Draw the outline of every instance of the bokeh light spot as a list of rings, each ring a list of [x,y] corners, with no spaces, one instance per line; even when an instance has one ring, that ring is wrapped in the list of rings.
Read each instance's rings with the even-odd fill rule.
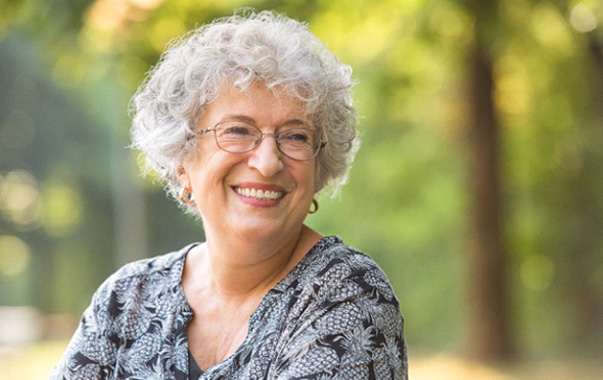
[[[43,193],[44,205],[44,215],[43,226],[49,235],[57,237],[62,237],[71,234],[78,225],[81,220],[83,204],[82,198],[78,191],[71,187],[64,184],[54,184],[44,189]]]
[[[186,30],[186,28],[180,19],[173,17],[169,17],[160,20],[155,24],[150,32],[149,38],[152,45],[158,52],[162,52],[166,48],[166,44],[171,40],[176,37],[183,34]]]
[[[587,33],[592,31],[597,28],[597,20],[595,16],[592,11],[583,4],[579,3],[571,11],[569,19],[570,23],[575,30],[582,33]]]
[[[522,114],[529,110],[530,102],[530,94],[527,81],[519,75],[509,74],[497,79],[494,97],[497,108],[503,112],[509,114]]]
[[[36,180],[31,174],[25,171],[13,171],[6,174],[3,178],[0,175],[0,213],[5,219],[22,227],[33,227],[38,225],[41,220],[42,214],[40,198]]]
[[[165,0],[128,0],[130,3],[142,9],[148,10],[152,10],[156,8],[161,5],[164,1]]]
[[[547,3],[540,3],[534,10],[532,18],[532,29],[535,37],[549,50],[561,55],[568,55],[573,52],[573,43],[570,31],[567,27],[567,23],[556,8],[552,5]]]
[[[10,235],[0,236],[0,275],[11,277],[16,276],[24,272],[29,266],[31,259],[31,252],[29,246],[22,240],[17,237]]]
[[[550,285],[555,273],[555,265],[551,259],[546,256],[538,254],[534,254],[529,256],[522,261],[520,268],[520,278],[526,287],[535,291],[545,291]]]
[[[472,31],[472,22],[470,17],[463,11],[461,7],[451,2],[440,2],[434,10],[430,17],[429,22],[431,29],[443,36],[454,39],[460,38]]]
[[[55,62],[51,75],[55,82],[60,85],[69,88],[76,87],[82,83],[88,73],[88,69],[85,63],[77,53],[70,53],[64,52]]]
[[[114,30],[120,27],[125,19],[129,7],[127,3],[119,0],[98,0],[91,6],[86,18],[87,23],[100,30]]]

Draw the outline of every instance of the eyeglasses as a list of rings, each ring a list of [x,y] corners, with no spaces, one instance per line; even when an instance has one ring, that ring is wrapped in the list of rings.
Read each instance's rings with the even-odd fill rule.
[[[278,150],[289,158],[300,161],[306,161],[311,160],[316,157],[321,148],[327,144],[320,138],[315,130],[304,127],[295,127],[282,130],[277,133],[264,133],[255,126],[241,121],[229,121],[216,124],[213,128],[209,128],[199,131],[198,136],[213,131],[217,146],[224,151],[237,154],[250,152],[259,146],[264,136],[274,136]]]

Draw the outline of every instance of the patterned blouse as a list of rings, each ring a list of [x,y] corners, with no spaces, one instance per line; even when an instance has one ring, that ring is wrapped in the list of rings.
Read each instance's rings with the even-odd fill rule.
[[[407,356],[403,330],[403,320],[398,303],[388,279],[375,262],[366,255],[345,245],[339,237],[327,236],[320,240],[284,279],[270,290],[250,317],[246,339],[233,355],[203,372],[198,379],[313,379],[317,380],[336,379],[407,379]],[[106,280],[97,291],[68,347],[49,379],[189,379],[189,356],[186,327],[193,313],[185,298],[181,283],[181,277],[186,255],[194,244],[177,252],[128,264]]]

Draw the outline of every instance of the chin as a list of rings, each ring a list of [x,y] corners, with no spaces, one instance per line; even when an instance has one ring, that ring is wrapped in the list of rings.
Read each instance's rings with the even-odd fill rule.
[[[283,234],[287,232],[282,223],[277,223],[273,220],[257,220],[250,223],[246,223],[238,226],[237,230],[240,235],[244,236],[249,239],[257,240],[268,239],[275,239],[279,237],[283,237]]]

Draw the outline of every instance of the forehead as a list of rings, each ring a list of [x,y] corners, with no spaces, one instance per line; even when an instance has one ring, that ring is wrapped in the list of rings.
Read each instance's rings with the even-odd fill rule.
[[[218,123],[230,118],[243,118],[250,120],[259,125],[277,125],[293,119],[303,120],[307,124],[309,121],[306,114],[305,103],[289,91],[282,88],[269,88],[261,82],[255,82],[243,90],[230,84],[224,85],[221,89],[215,101],[206,106],[205,111],[199,121],[201,125],[207,127],[209,123]]]

